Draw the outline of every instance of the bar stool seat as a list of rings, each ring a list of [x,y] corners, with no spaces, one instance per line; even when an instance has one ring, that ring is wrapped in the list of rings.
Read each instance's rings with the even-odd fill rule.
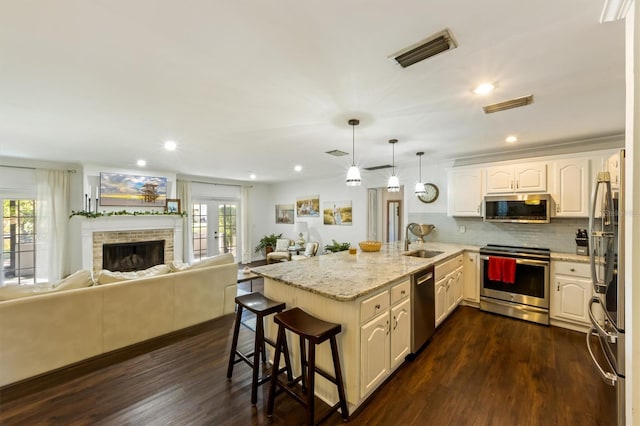
[[[272,374],[267,407],[267,416],[271,417],[273,413],[276,391],[278,386],[306,408],[307,414],[307,424],[315,425],[314,385],[316,372],[337,386],[339,400],[319,421],[320,423],[340,408],[343,420],[348,421],[348,410],[338,352],[336,337],[341,331],[341,325],[316,318],[297,307],[274,315],[274,322],[279,325],[274,358],[274,366],[278,363],[283,349],[286,348],[286,338],[285,329],[299,336],[300,346],[301,375],[293,380],[288,376],[288,383],[282,383],[278,378],[278,374]],[[315,352],[316,346],[326,341],[330,341],[334,372],[334,376],[316,366]],[[302,385],[303,398],[291,387],[300,381]],[[307,353],[305,341],[309,343]]]
[[[264,336],[264,325],[263,320],[266,316],[283,311],[286,307],[286,303],[273,301],[258,292],[255,292],[244,295],[235,297],[236,307],[236,317],[234,327],[234,331],[230,353],[227,374],[228,379],[232,379],[233,369],[235,364],[243,361],[253,369],[251,395],[251,405],[257,404],[257,388],[270,380],[271,375],[259,379],[259,359],[261,356],[263,364],[266,362],[265,343],[275,348],[276,344],[270,339]],[[237,347],[240,325],[246,325],[242,321],[243,309],[246,309],[256,315],[256,322],[254,344],[254,348],[253,352],[246,354],[239,351]],[[288,351],[285,340],[283,349],[285,353],[285,367],[280,369],[275,368],[280,364],[274,362],[272,371],[277,369],[278,373],[286,371],[288,378],[292,380],[292,374]]]

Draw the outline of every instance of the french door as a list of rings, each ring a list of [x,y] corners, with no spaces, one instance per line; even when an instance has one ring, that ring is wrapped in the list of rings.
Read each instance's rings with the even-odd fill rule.
[[[238,202],[231,200],[194,200],[192,207],[192,217],[193,255],[195,260],[224,253],[232,253],[237,258],[237,242]]]

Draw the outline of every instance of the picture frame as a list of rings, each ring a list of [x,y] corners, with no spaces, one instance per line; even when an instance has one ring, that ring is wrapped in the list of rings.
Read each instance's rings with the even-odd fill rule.
[[[174,213],[179,214],[181,211],[180,200],[178,199],[167,199],[166,202],[165,208],[165,212],[170,213]]]
[[[346,201],[328,201],[323,203],[323,225],[331,225],[352,226],[352,203],[351,199]]]
[[[276,204],[275,207],[276,220],[276,224],[294,224],[294,204]]]
[[[320,199],[319,195],[311,195],[309,196],[305,196],[297,197],[296,202],[296,217],[320,217],[319,209],[320,211]]]

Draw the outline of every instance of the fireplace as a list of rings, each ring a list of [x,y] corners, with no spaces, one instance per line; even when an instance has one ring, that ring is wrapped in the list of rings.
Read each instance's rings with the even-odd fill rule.
[[[103,244],[103,263],[102,268],[112,271],[126,272],[146,269],[153,266],[164,263],[165,240],[157,240],[153,241],[142,241],[105,244]]]

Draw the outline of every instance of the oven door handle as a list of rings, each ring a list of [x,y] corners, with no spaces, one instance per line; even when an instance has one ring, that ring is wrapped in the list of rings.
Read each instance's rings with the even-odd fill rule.
[[[604,329],[597,320],[593,311],[593,305],[598,304],[602,305],[601,300],[597,297],[592,297],[589,303],[588,308],[588,313],[590,320],[592,324],[592,328],[601,336],[605,338],[612,343],[616,342],[618,337],[617,334],[612,333]],[[606,318],[605,321],[608,321],[611,325],[613,322],[607,311],[602,306],[602,310]]]
[[[524,259],[520,258],[515,258],[517,264],[529,265],[540,266],[549,266],[550,262],[545,260]],[[489,259],[489,255],[483,255],[479,257],[482,260],[487,260]],[[498,257],[510,259],[513,259],[513,257],[505,256],[499,256],[490,255],[493,257]]]
[[[598,371],[605,382],[611,386],[615,386],[618,380],[618,376],[614,373],[605,371],[601,366],[596,359],[591,346],[591,336],[594,335],[599,337],[594,327],[591,327],[586,336],[586,342],[588,350],[593,361]],[[611,370],[613,370],[613,367],[607,358],[607,362]]]

